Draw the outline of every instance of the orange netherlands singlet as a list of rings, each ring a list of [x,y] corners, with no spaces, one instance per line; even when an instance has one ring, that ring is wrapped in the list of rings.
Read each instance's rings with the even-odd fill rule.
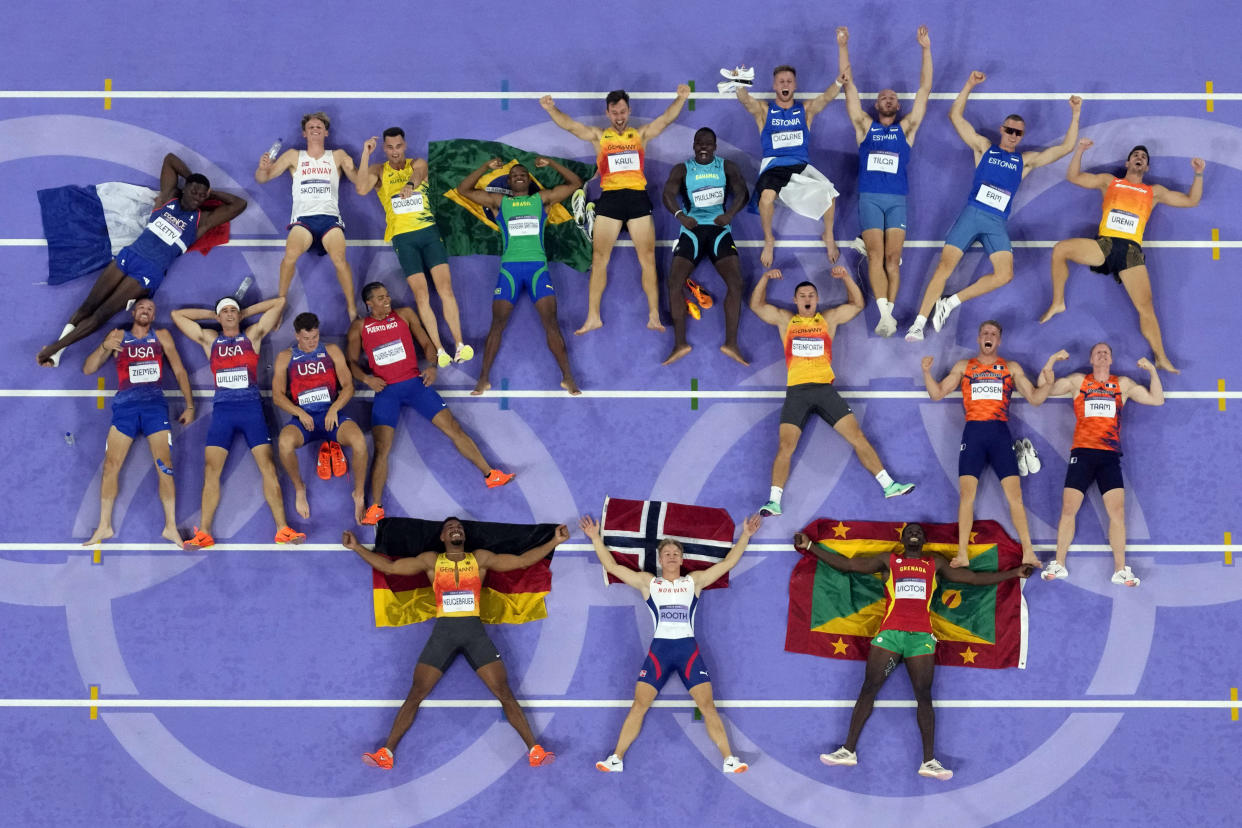
[[[991,363],[983,363],[973,357],[966,367],[960,388],[967,421],[996,421],[1007,422],[1009,406],[1014,384],[1006,359],[997,358]]]
[[[1146,225],[1154,205],[1153,198],[1153,188],[1145,184],[1135,184],[1120,178],[1114,178],[1104,193],[1102,207],[1103,215],[1097,232],[1099,236],[1122,238],[1141,244]]]
[[[787,385],[792,386],[807,383],[832,383],[835,376],[831,365],[832,342],[824,316],[818,312],[812,318],[793,315],[786,330],[784,340],[784,350],[787,369]]]
[[[602,191],[630,189],[635,190],[646,190],[647,183],[644,173],[645,151],[636,129],[629,127],[620,135],[611,126],[604,130],[600,139],[600,149],[597,161],[600,178],[600,186]]]
[[[432,584],[435,596],[436,617],[479,617],[480,610],[482,582],[477,561],[473,553],[466,553],[463,559],[455,562],[444,553],[437,554]]]
[[[1072,448],[1087,448],[1120,452],[1120,417],[1123,401],[1118,377],[1112,374],[1103,382],[1096,380],[1092,374],[1087,374],[1073,400],[1076,423],[1073,437]]]

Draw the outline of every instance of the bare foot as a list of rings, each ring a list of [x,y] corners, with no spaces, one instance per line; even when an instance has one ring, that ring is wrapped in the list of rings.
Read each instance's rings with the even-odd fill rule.
[[[364,499],[362,492],[353,492],[353,498],[356,524],[361,525],[366,509]]]
[[[473,396],[478,396],[483,394],[492,387],[491,386],[490,382],[484,379],[480,379],[473,390],[469,394]]]
[[[675,346],[666,359],[661,364],[665,366],[672,364],[685,356],[692,351],[692,347],[688,344],[684,344],[680,346]]]
[[[561,382],[561,387],[565,389],[570,395],[575,396],[581,395],[581,391],[572,377],[573,376],[566,376]]]
[[[310,510],[305,488],[295,490],[295,512],[304,519],[310,518]]]
[[[969,567],[969,562],[967,553],[963,552],[959,552],[950,562],[951,567],[956,568]]]
[[[658,315],[649,317],[647,328],[651,330],[660,331],[664,331],[665,327],[660,321]]]
[[[1180,370],[1174,367],[1167,357],[1159,358],[1155,361],[1155,367],[1160,370],[1176,374],[1181,374]]]
[[[175,526],[166,526],[160,535],[169,541],[179,548],[182,548],[183,540]]]
[[[765,240],[761,253],[760,258],[761,265],[766,269],[771,267],[774,260],[774,241],[770,240]]]
[[[575,331],[575,335],[580,335],[602,327],[602,321],[599,316],[589,316],[580,328]]]
[[[1066,307],[1064,303],[1053,303],[1049,307],[1039,319],[1040,324],[1045,323],[1058,314],[1065,311]]]
[[[110,527],[105,527],[101,526],[95,530],[94,534],[86,541],[81,546],[92,546],[97,544],[114,536],[114,530]]]
[[[740,351],[736,346],[726,345],[722,345],[720,351],[732,359],[745,366],[749,366],[749,363],[742,355]]]

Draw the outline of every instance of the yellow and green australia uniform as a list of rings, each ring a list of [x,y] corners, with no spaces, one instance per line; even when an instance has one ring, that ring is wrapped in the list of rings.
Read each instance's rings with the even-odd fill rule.
[[[412,170],[412,160],[406,159],[403,166],[395,169],[388,162],[383,165],[376,190],[377,195],[385,212],[386,221],[385,240],[391,242],[405,275],[428,272],[436,266],[447,263],[448,256],[437,227],[431,206],[428,182],[425,178],[409,197],[403,198],[399,195],[409,182]]]

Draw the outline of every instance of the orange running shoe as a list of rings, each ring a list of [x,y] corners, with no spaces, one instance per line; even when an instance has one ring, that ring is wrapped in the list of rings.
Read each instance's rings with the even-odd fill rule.
[[[392,753],[386,747],[382,747],[373,753],[364,753],[362,757],[363,763],[368,766],[388,770],[393,769],[394,758]]]
[[[195,532],[192,538],[183,542],[182,547],[185,551],[191,551],[209,548],[215,544],[214,538],[211,535],[195,526]]]
[[[376,525],[379,521],[385,517],[384,509],[377,503],[369,506],[361,522],[364,525]]]
[[[277,544],[299,544],[306,539],[306,535],[293,529],[288,526],[283,526],[276,534],[274,539]]]
[[[503,486],[512,480],[516,475],[512,473],[505,473],[498,469],[494,468],[490,470],[485,479],[485,485],[489,488],[495,488]]]
[[[341,446],[338,442],[333,441],[328,444],[330,454],[332,475],[336,477],[344,476],[347,472],[347,466],[346,459]]]
[[[556,758],[555,754],[547,751],[540,745],[537,744],[530,749],[528,756],[529,764],[534,767],[550,764],[554,762]]]
[[[332,471],[331,466],[330,445],[330,441],[324,441],[319,448],[317,460],[317,473],[320,478],[324,480],[330,479]]]
[[[693,318],[697,320],[701,319],[701,312],[698,306],[689,300],[685,300],[688,314]]]
[[[703,310],[711,309],[714,302],[712,296],[696,282],[687,276],[685,284]]]

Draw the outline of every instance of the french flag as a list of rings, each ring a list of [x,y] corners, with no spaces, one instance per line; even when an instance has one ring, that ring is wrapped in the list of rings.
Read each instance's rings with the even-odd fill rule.
[[[706,569],[722,560],[733,546],[735,526],[733,520],[725,509],[658,501],[631,500],[606,497],[601,521],[603,542],[612,552],[618,563],[630,569],[660,575],[657,547],[660,541],[668,537],[684,545],[683,572]],[[708,588],[728,587],[727,573]],[[620,583],[609,575],[609,582]]]

